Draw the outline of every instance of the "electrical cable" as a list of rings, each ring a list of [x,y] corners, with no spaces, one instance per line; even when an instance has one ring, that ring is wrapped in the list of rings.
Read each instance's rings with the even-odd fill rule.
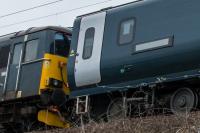
[[[12,26],[21,24],[34,21],[43,19],[48,18],[50,17],[59,15],[68,13],[73,11],[82,9],[93,6],[105,3],[112,1],[113,0],[107,0],[105,1],[104,1],[88,5],[79,7],[78,8],[74,8],[69,10],[59,12],[52,14],[51,14],[44,16],[39,17],[26,20],[10,24],[6,25],[4,25],[0,26],[0,29],[10,27]]]
[[[7,14],[0,16],[0,19],[10,16],[21,13],[32,10],[43,7],[47,6],[58,3],[59,2],[65,1],[63,0],[58,0],[56,1],[51,2],[44,4],[40,5],[29,8],[21,10]]]

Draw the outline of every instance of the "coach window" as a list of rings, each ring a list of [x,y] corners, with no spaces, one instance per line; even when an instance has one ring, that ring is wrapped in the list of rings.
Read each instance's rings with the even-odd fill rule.
[[[135,20],[133,19],[127,19],[129,20],[122,21],[120,25],[119,38],[119,43],[120,45],[129,43],[133,41],[134,37],[134,32]]]
[[[10,49],[10,45],[6,46],[5,46],[1,48],[0,49],[0,69],[3,68],[5,68],[7,66],[8,60]]]
[[[95,28],[91,27],[93,28],[89,28],[86,30],[84,43],[83,56],[82,55],[83,59],[89,59],[92,55],[94,40],[95,32]]]
[[[24,62],[27,62],[37,59],[38,47],[39,40],[32,40],[28,42],[27,42],[25,47],[25,51]]]
[[[62,56],[64,57],[68,57],[70,48],[70,39],[69,41],[68,36],[62,33],[56,33],[54,39],[54,43],[53,48],[50,49],[53,49],[53,53],[56,55]]]

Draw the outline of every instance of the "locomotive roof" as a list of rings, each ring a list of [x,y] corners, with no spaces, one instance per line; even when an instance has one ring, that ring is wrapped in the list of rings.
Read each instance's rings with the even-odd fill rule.
[[[12,38],[16,37],[21,36],[32,33],[44,30],[49,30],[47,29],[54,30],[64,32],[66,32],[70,34],[72,31],[72,29],[70,28],[61,27],[57,26],[47,26],[43,27],[33,27],[26,30],[12,33],[1,36],[0,37],[0,42],[6,41],[10,39],[11,38]]]
[[[70,34],[70,33],[73,31],[68,28],[61,27],[57,26],[47,26],[43,27],[34,27],[27,29],[29,30],[21,31],[15,34],[17,35],[14,36],[21,36],[32,33],[44,30],[49,30],[47,29],[54,30],[64,32],[66,32]]]
[[[3,42],[8,40],[16,34],[16,31],[15,33],[5,34],[7,35],[0,36],[0,42]]]

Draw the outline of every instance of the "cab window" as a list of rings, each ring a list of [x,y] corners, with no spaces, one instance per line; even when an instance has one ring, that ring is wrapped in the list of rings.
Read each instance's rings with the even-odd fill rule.
[[[3,68],[5,68],[7,66],[8,60],[10,49],[10,45],[7,46],[1,47],[0,48],[0,69]]]
[[[14,49],[13,57],[12,62],[12,64],[16,65],[19,64],[21,51],[22,49],[22,43],[17,43],[19,44],[15,44]]]
[[[68,57],[69,53],[70,45],[70,39],[69,41],[68,37],[61,33],[56,33],[54,39],[54,43],[53,48],[50,49],[53,49],[53,54],[65,57]]]
[[[27,42],[25,47],[25,51],[24,62],[27,62],[32,61],[36,59],[37,59],[38,49],[39,40],[38,39],[36,40],[32,40]]]

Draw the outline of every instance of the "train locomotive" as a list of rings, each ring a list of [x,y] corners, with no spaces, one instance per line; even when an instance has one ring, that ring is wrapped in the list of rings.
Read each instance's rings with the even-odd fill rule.
[[[9,123],[21,123],[28,120],[32,122],[34,120],[39,121],[51,126],[66,128],[71,126],[76,116],[88,113],[94,118],[106,116],[106,119],[126,115],[127,110],[134,114],[141,109],[145,111],[154,108],[166,107],[171,109],[173,113],[189,111],[199,107],[199,89],[200,65],[198,57],[200,56],[200,47],[199,43],[200,39],[200,14],[199,1],[195,0],[190,1],[184,0],[152,0],[148,1],[137,1],[115,7],[106,8],[99,11],[77,17],[74,23],[73,29],[56,27],[31,28],[26,31],[15,33],[1,37],[0,44],[0,70],[1,76],[0,80],[1,98],[0,106],[1,118],[0,122],[3,127],[9,128]]]
[[[65,96],[69,94],[69,88],[67,85],[67,78],[66,69],[61,69],[66,66],[67,58],[69,53],[71,38],[71,30],[66,28],[56,27],[48,26],[50,27],[31,28],[25,31],[14,33],[8,35],[2,36],[0,40],[1,59],[1,70],[0,68],[1,76],[0,80],[1,86],[1,118],[1,124],[5,127],[11,130],[8,123],[17,123],[15,127],[20,127],[18,123],[25,119],[34,120],[37,116],[37,112],[40,107],[46,104],[46,98],[47,93],[54,93],[50,90],[57,90],[54,94],[61,92]],[[41,102],[40,97],[46,97],[43,105],[39,104]],[[24,121],[24,123],[28,123],[30,121]]]

